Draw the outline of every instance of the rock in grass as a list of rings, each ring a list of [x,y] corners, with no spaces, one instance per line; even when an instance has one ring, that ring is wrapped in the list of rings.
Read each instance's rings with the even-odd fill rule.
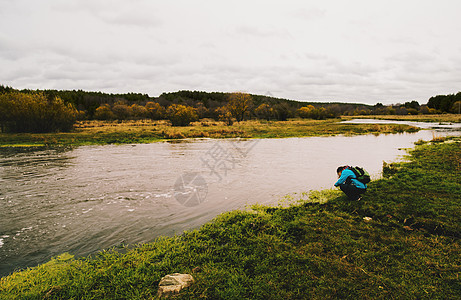
[[[183,289],[189,286],[194,282],[194,278],[189,274],[172,273],[174,274],[167,275],[162,278],[159,284],[158,297],[169,297],[173,295],[177,294]]]

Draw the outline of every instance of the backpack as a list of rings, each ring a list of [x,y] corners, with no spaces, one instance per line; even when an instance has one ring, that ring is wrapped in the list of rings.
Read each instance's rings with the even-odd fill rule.
[[[369,183],[371,181],[369,173],[364,169],[360,167],[356,166],[357,167],[350,167],[349,169],[353,171],[357,178],[357,180],[365,184]]]

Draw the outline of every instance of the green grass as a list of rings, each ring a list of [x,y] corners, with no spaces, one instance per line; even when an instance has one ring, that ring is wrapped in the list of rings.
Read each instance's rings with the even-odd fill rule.
[[[350,202],[337,190],[314,192],[308,200],[296,201],[295,197],[287,197],[288,203],[275,207],[255,205],[251,209],[223,213],[197,230],[186,232],[178,236],[160,238],[153,242],[137,246],[122,253],[112,250],[103,251],[91,257],[75,259],[69,254],[64,254],[41,266],[15,273],[0,280],[0,299],[151,299],[156,297],[157,286],[162,276],[173,272],[192,273],[196,283],[182,292],[178,299],[458,299],[461,294],[461,245],[460,241],[461,223],[461,142],[459,138],[452,138],[443,143],[422,143],[410,152],[407,162],[387,164],[383,168],[384,178],[370,183],[368,191],[360,202]],[[370,222],[363,217],[372,217]]]
[[[376,124],[340,124],[341,119],[321,120],[294,119],[287,121],[244,121],[228,126],[223,123],[210,120],[203,120],[184,127],[174,127],[165,121],[151,121],[147,120],[118,122],[114,121],[87,121],[78,123],[73,132],[63,133],[45,133],[41,134],[21,133],[0,133],[0,147],[20,147],[24,145],[31,146],[74,146],[96,144],[96,145],[113,144],[148,143],[152,142],[190,138],[276,138],[337,135],[342,134],[348,135],[413,132],[420,130],[412,126],[393,124],[380,125]]]

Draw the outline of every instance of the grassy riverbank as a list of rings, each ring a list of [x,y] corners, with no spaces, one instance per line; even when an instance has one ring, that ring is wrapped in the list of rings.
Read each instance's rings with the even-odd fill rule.
[[[434,115],[378,115],[356,116],[348,116],[343,118],[350,119],[358,118],[373,119],[395,120],[402,121],[415,121],[426,122],[449,123],[461,123],[461,114],[436,114]]]
[[[104,251],[90,258],[75,259],[70,255],[64,254],[41,266],[13,274],[0,280],[0,299],[154,299],[161,276],[175,272],[192,273],[197,281],[180,295],[180,299],[323,299],[327,298],[372,299],[456,299],[461,293],[461,181],[461,140],[457,138],[440,143],[419,145],[412,151],[408,162],[388,164],[383,167],[384,178],[370,183],[368,191],[360,202],[348,202],[339,191],[333,190],[314,193],[310,199],[285,207],[254,206],[251,210],[224,213],[197,230],[138,246],[123,253]]]
[[[341,119],[327,120],[319,120],[295,119],[287,121],[244,121],[228,126],[223,123],[210,120],[204,120],[185,127],[174,127],[165,121],[152,121],[148,120],[138,121],[125,121],[121,122],[111,121],[84,121],[77,124],[73,132],[65,133],[57,133],[35,134],[24,133],[18,134],[0,133],[0,147],[37,146],[72,146],[96,144],[110,144],[147,143],[166,140],[172,140],[188,138],[272,138],[318,136],[323,136],[343,134],[350,135],[371,133],[373,134],[390,133],[413,132],[419,130],[412,126],[389,124],[382,125],[372,124],[340,124]]]

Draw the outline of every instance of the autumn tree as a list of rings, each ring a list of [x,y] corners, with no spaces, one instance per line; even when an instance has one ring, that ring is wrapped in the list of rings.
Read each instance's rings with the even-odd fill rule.
[[[86,111],[81,110],[77,110],[76,113],[76,119],[80,121],[80,120],[84,120],[87,119],[88,116]]]
[[[277,120],[282,121],[287,121],[290,116],[290,107],[288,104],[284,103],[279,103],[274,106],[274,109]]]
[[[460,114],[461,112],[461,101],[456,101],[453,105],[451,109],[451,112],[454,113]]]
[[[155,102],[150,101],[146,103],[145,107],[147,110],[147,116],[151,119],[156,120],[160,120],[164,118],[165,116],[165,110],[163,106],[156,102]]]
[[[252,98],[250,94],[246,93],[238,92],[234,92],[236,93],[231,93],[229,96],[229,101],[227,105],[228,110],[237,121],[238,122],[242,121],[244,119],[245,115],[249,110],[251,106],[252,102]]]
[[[309,105],[302,107],[297,110],[298,115],[302,118],[310,118],[312,112],[314,111],[315,107],[312,105]]]
[[[208,109],[206,107],[203,103],[204,102],[200,102],[197,104],[196,111],[200,119],[204,118],[206,117],[208,113]]]
[[[94,114],[94,118],[98,120],[112,120],[116,118],[115,114],[112,111],[110,105],[106,104],[102,104],[104,105],[100,105],[95,111]]]
[[[144,119],[147,117],[148,113],[148,111],[145,106],[143,106],[136,104],[132,104],[130,107],[132,119]]]
[[[171,104],[167,109],[166,115],[171,122],[173,126],[188,126],[190,123],[198,120],[198,116],[195,108],[188,106],[177,104]]]
[[[123,102],[121,101],[119,101],[115,103],[112,108],[112,111],[115,115],[117,120],[125,120],[130,118],[132,112],[130,107]]]
[[[262,104],[258,106],[255,110],[255,113],[258,118],[265,119],[268,121],[274,116],[274,110],[270,105],[266,103],[262,103]]]
[[[76,119],[77,112],[71,104],[66,104],[58,97],[47,97],[42,93],[25,93],[14,91],[0,94],[0,123],[2,131],[19,132],[45,132],[68,131],[72,129]]]
[[[222,106],[224,107],[220,107],[216,108],[215,112],[219,118],[217,119],[226,123],[226,125],[230,126],[233,125],[233,117],[229,110],[227,106]]]

